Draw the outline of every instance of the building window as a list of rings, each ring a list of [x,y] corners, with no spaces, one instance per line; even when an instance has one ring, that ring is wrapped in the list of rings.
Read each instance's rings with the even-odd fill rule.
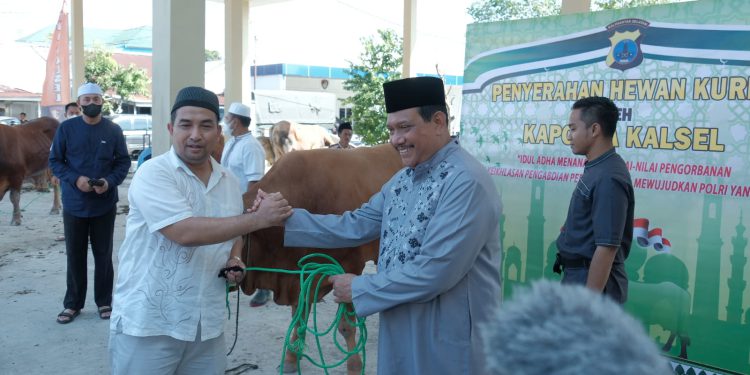
[[[339,109],[339,120],[344,121],[350,119],[352,115],[352,110],[351,108],[347,108],[343,107]]]

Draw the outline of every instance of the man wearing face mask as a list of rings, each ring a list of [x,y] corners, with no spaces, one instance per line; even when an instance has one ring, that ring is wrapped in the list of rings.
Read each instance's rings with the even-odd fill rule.
[[[82,115],[67,119],[58,127],[50,152],[49,162],[54,175],[60,179],[62,190],[63,218],[67,260],[67,290],[63,301],[64,309],[57,317],[57,322],[61,324],[70,323],[77,317],[84,306],[87,288],[87,248],[90,240],[95,264],[94,283],[95,302],[98,307],[98,316],[102,319],[109,319],[111,311],[113,280],[113,268],[112,257],[114,224],[118,197],[117,186],[123,182],[130,167],[130,161],[122,129],[101,115],[103,101],[101,88],[93,83],[86,83],[79,87],[77,104],[82,108]]]
[[[264,173],[265,165],[265,155],[262,147],[249,130],[250,123],[251,123],[249,107],[240,103],[232,103],[227,113],[224,118],[224,132],[231,136],[224,147],[221,159],[221,165],[228,169],[237,177],[240,182],[240,189],[243,194],[255,183],[261,178]]]
[[[81,112],[77,102],[70,102],[72,103],[68,103],[65,107],[65,119],[81,115]]]
[[[224,118],[224,133],[230,137],[224,147],[221,158],[221,165],[229,170],[236,176],[240,183],[240,189],[243,194],[255,183],[260,180],[264,173],[265,167],[265,154],[262,147],[249,130],[251,119],[250,107],[236,102],[231,104],[227,113]],[[258,307],[266,304],[270,297],[270,291],[260,288],[254,295],[250,302],[250,307]]]

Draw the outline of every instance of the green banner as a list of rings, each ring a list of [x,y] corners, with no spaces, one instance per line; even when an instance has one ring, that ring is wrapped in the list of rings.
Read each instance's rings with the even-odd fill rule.
[[[703,1],[506,22],[473,24],[468,27],[462,106],[461,143],[488,167],[503,198],[504,216],[501,222],[504,251],[504,298],[512,298],[514,288],[540,278],[559,278],[551,270],[556,250],[555,241],[563,224],[574,185],[583,171],[584,159],[571,153],[566,137],[569,109],[576,99],[589,96],[608,96],[621,108],[616,137],[617,152],[627,161],[636,193],[635,228],[631,253],[625,264],[631,284],[626,309],[641,320],[649,333],[673,360],[676,373],[750,373],[750,271],[747,227],[750,223],[750,9],[746,1]]]

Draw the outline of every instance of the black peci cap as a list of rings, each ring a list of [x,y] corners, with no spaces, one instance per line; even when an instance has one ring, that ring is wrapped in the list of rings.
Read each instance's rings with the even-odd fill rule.
[[[205,108],[210,110],[216,114],[218,121],[219,117],[219,103],[218,98],[215,93],[201,87],[190,86],[192,87],[186,87],[180,90],[175,98],[175,102],[171,110],[172,115],[177,109],[186,106],[192,106]]]
[[[410,108],[428,105],[446,105],[443,81],[439,78],[426,76],[424,77],[408,78],[384,83],[383,87],[387,114]]]

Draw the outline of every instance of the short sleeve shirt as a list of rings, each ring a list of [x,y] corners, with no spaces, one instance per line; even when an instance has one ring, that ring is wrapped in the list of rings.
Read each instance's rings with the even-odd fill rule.
[[[584,171],[576,186],[572,196],[565,224],[557,240],[557,247],[561,255],[570,258],[581,257],[591,259],[597,246],[609,246],[618,248],[614,263],[622,264],[629,253],[633,235],[634,193],[629,173],[626,164],[613,148],[597,158],[585,164]]]
[[[213,170],[207,185],[202,183],[179,158],[173,149],[141,165],[136,173],[128,191],[130,209],[127,220],[125,238],[118,254],[118,274],[113,299],[113,313],[111,319],[111,329],[116,330],[119,324],[123,333],[133,336],[151,336],[164,335],[185,341],[194,341],[200,323],[202,341],[218,337],[223,331],[226,316],[224,279],[217,278],[218,272],[227,262],[234,240],[203,246],[183,246],[170,240],[159,231],[165,227],[191,217],[227,217],[241,214],[243,207],[238,183],[235,177],[211,158]]]
[[[250,132],[240,136],[230,138],[224,148],[221,162],[223,166],[231,171],[239,181],[241,193],[246,192],[249,181],[259,181],[263,175],[265,168],[265,152],[260,144]]]

